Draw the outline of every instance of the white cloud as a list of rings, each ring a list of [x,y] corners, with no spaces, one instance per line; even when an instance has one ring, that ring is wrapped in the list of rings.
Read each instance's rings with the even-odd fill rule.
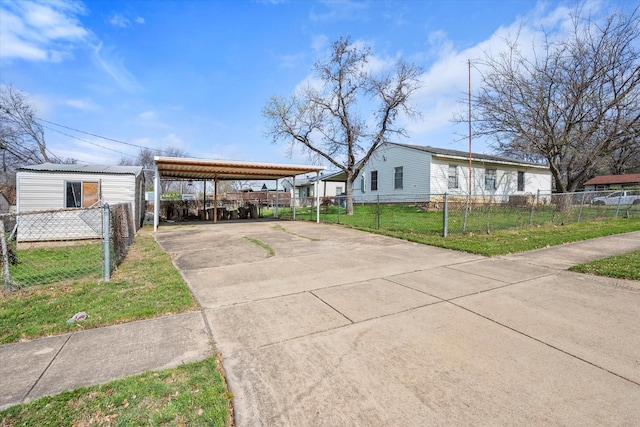
[[[62,1],[43,2],[37,1],[22,2],[0,2],[0,13],[2,20],[2,25],[0,29],[0,58],[16,58],[34,61],[59,61],[71,55],[70,51],[75,47],[83,43],[92,36],[91,32],[84,28],[77,16],[86,12],[81,3]]]
[[[106,21],[110,24],[114,26],[124,28],[128,28],[132,26],[132,20],[126,16],[119,13],[115,13]],[[133,19],[133,23],[140,25],[145,24],[145,20],[142,16],[138,16]]]
[[[519,48],[525,56],[533,56],[535,46],[543,41],[542,25],[551,37],[559,37],[564,35],[570,21],[570,9],[560,6],[550,10],[540,6],[510,25],[498,28],[489,38],[469,48],[462,50],[456,50],[453,44],[443,32],[435,32],[429,35],[427,53],[421,60],[431,63],[421,77],[423,86],[412,98],[413,102],[422,113],[422,119],[415,122],[406,121],[406,126],[411,136],[428,144],[432,135],[441,134],[444,129],[449,129],[450,141],[460,138],[460,135],[454,135],[452,119],[458,114],[466,111],[469,80],[468,60],[472,61],[471,79],[472,91],[478,87],[481,81],[482,64],[478,61],[486,55],[495,55],[507,48],[506,40],[517,39]]]
[[[85,98],[86,99],[68,99],[64,101],[64,104],[73,108],[85,111],[94,111],[100,109],[97,105],[90,100]]]
[[[101,43],[93,47],[93,61],[106,73],[124,90],[130,92],[134,92],[140,90],[141,86],[124,65],[124,59],[120,57],[116,57],[112,48],[103,48],[103,44]]]
[[[112,25],[119,27],[126,28],[131,26],[131,23],[129,19],[120,14],[116,13],[108,19],[108,22]]]
[[[145,111],[139,114],[138,117],[143,120],[152,120],[156,118],[157,116],[156,112],[152,110],[148,110],[150,111]]]

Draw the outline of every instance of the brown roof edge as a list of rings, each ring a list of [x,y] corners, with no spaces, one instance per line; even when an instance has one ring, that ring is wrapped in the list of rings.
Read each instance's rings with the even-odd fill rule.
[[[640,184],[640,174],[622,174],[620,175],[605,175],[597,176],[587,181],[584,185],[592,185],[615,184],[631,184],[636,183]]]

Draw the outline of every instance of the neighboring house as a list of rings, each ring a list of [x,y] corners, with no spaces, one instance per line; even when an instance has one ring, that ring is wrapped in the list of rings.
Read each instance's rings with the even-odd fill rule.
[[[363,167],[354,184],[354,198],[362,197],[379,195],[385,201],[401,202],[410,200],[418,195],[424,195],[425,200],[430,200],[431,195],[442,195],[447,192],[451,198],[467,196],[469,192],[469,152],[421,146],[392,143],[383,143],[375,151],[369,160]],[[471,194],[474,198],[492,202],[507,202],[515,200],[522,200],[522,196],[536,195],[538,191],[547,195],[552,191],[552,180],[549,168],[543,165],[519,161],[503,157],[472,153],[472,169]]]
[[[597,191],[615,189],[636,188],[640,187],[640,174],[623,174],[621,175],[603,175],[595,177],[584,183],[584,191]]]
[[[69,239],[69,231],[53,229],[62,228],[62,224],[80,216],[74,213],[73,208],[87,208],[104,203],[111,205],[129,202],[136,230],[140,227],[144,218],[144,176],[142,166],[110,166],[44,163],[20,168],[17,172],[16,186],[17,194],[17,213],[37,211],[55,211],[68,209],[48,222],[46,226],[51,234],[51,240]],[[85,231],[77,231],[71,238],[84,238],[97,228],[93,219]],[[30,235],[26,220],[18,228],[18,240],[26,239]],[[41,221],[39,227],[44,228]]]
[[[333,173],[324,173],[319,176],[319,181],[317,176],[310,176],[302,178],[296,178],[295,183],[295,189],[292,189],[292,181],[288,179],[283,180],[282,185],[286,191],[292,194],[294,190],[297,207],[311,203],[311,200],[316,198],[316,181],[318,181],[319,195],[321,199],[327,197],[332,199],[345,193],[346,187],[345,176],[344,172],[335,172]]]

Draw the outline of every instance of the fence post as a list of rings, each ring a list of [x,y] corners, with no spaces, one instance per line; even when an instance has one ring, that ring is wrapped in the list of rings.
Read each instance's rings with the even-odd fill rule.
[[[110,219],[110,213],[109,206],[106,202],[103,206],[103,230],[104,252],[104,281],[109,283],[110,279]]]
[[[470,192],[467,196],[466,201],[464,216],[463,223],[463,228],[462,230],[463,234],[466,234],[467,227],[467,223],[470,207],[470,200],[471,196]]]
[[[529,226],[532,226],[534,213],[534,209],[536,204],[540,197],[540,189],[538,189],[531,206],[529,222]]]
[[[10,280],[9,262],[8,249],[5,234],[4,220],[0,218],[0,235],[4,268],[4,274],[8,292],[12,292],[11,279]]]
[[[381,214],[380,207],[380,197],[378,193],[377,198],[377,229],[380,230],[380,218]]]
[[[340,224],[340,214],[342,202],[343,201],[339,198],[337,198],[338,202],[338,210],[337,223]]]
[[[448,193],[444,192],[443,220],[443,237],[447,238],[448,232]]]
[[[579,212],[578,218],[577,220],[578,224],[581,220],[581,217],[583,209],[583,207],[585,199],[586,192],[583,191],[582,196]]]
[[[619,196],[618,202],[617,204],[615,218],[618,218],[621,202],[623,197],[622,198],[622,194],[621,196]]]

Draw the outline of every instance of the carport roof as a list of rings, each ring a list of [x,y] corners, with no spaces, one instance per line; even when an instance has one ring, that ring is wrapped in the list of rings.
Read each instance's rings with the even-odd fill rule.
[[[281,164],[224,160],[214,160],[155,156],[154,160],[161,178],[205,180],[274,180],[311,172],[318,172],[326,168],[322,166]]]

